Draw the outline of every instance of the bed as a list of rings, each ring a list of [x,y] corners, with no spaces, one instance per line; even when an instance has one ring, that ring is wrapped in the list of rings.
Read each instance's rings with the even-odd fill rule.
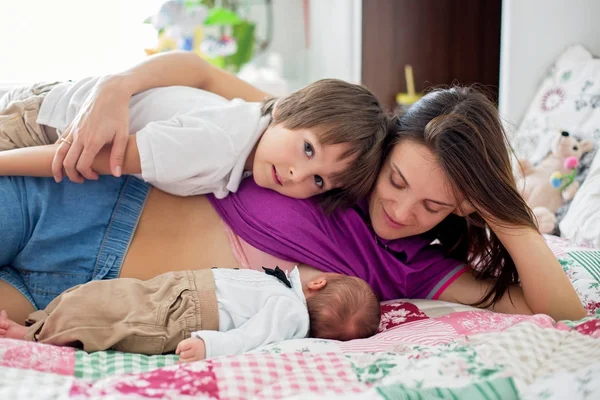
[[[111,352],[87,353],[70,349],[0,338],[0,399],[184,399],[188,398],[221,399],[498,399],[600,399],[600,312],[600,151],[589,157],[590,164],[579,191],[560,222],[561,236],[544,236],[587,308],[588,316],[580,321],[554,321],[548,316],[505,315],[439,301],[399,300],[384,303],[380,332],[370,339],[339,342],[310,339],[295,340],[257,349],[247,354],[179,365],[175,355],[149,356]],[[532,160],[547,153],[548,135],[556,129],[565,129],[600,143],[600,62],[579,45],[567,50],[548,71],[513,141],[518,156]]]
[[[194,398],[219,399],[316,399],[320,398],[361,399],[559,399],[600,398],[600,362],[600,251],[590,247],[578,246],[555,236],[546,236],[547,240],[587,308],[589,316],[579,321],[554,321],[548,316],[505,315],[444,302],[425,300],[399,300],[383,303],[383,315],[379,333],[372,338],[347,342],[306,339],[289,341],[261,348],[247,354],[178,365],[174,355],[147,356],[107,351],[90,354],[77,350],[0,338],[0,399],[151,399],[155,398],[178,399]]]

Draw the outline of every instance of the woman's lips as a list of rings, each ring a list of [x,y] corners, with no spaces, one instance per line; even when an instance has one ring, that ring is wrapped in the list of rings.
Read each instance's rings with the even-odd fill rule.
[[[385,221],[390,227],[397,229],[403,228],[405,225],[398,222],[391,218],[384,208],[382,207],[383,212]]]
[[[272,176],[275,183],[281,186],[283,186],[283,185],[278,176],[275,166],[273,166],[272,169]]]

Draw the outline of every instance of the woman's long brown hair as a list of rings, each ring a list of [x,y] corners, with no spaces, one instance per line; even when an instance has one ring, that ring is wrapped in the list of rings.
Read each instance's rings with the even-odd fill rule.
[[[475,277],[480,280],[495,279],[496,283],[476,306],[488,307],[500,299],[511,284],[519,282],[518,274],[513,260],[498,238],[488,226],[482,216],[501,226],[516,226],[537,229],[532,212],[517,189],[510,161],[511,148],[494,104],[482,93],[472,88],[454,87],[447,89],[439,89],[429,93],[412,106],[398,121],[398,130],[387,149],[404,140],[409,140],[424,145],[436,155],[437,161],[451,182],[456,197],[466,199],[472,204],[477,212],[465,217],[451,214],[432,230],[452,258],[463,260],[473,268]]]

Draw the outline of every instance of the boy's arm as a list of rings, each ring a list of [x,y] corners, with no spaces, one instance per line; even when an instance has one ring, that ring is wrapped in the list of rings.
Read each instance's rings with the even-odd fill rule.
[[[191,86],[215,93],[229,99],[238,97],[248,101],[262,101],[269,95],[248,83],[225,71],[210,64],[195,53],[179,51],[174,51],[153,56],[141,63],[122,73],[101,79],[78,112],[71,125],[65,130],[64,135],[73,134],[73,146],[58,146],[54,164],[55,176],[58,180],[62,179],[64,171],[75,182],[83,182],[83,177],[90,179],[96,176],[91,162],[100,148],[107,144],[112,145],[112,171],[117,176],[123,173],[121,167],[129,124],[129,102],[132,95],[152,88],[168,86]]]
[[[199,331],[192,333],[192,337],[200,338],[204,341],[206,348],[206,358],[228,355],[238,355],[261,346],[289,339],[307,337],[309,326],[308,314],[305,307],[300,301],[285,297],[271,297],[261,310],[240,327],[226,332],[212,331]]]
[[[50,145],[30,147],[0,152],[0,176],[23,176],[46,177],[52,177],[52,163],[58,143]],[[137,174],[141,173],[140,157],[136,141],[136,135],[130,135],[128,139],[128,143],[125,155],[123,170],[123,174]],[[101,174],[107,175],[111,174],[110,167],[110,146],[105,146],[94,159],[93,166],[94,170]]]

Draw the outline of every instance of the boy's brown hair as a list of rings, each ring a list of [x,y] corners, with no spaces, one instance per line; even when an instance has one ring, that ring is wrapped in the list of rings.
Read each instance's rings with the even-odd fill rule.
[[[277,104],[272,123],[279,124],[290,130],[299,129],[315,129],[322,145],[345,143],[349,144],[349,150],[342,154],[341,159],[352,157],[350,165],[342,172],[332,177],[333,183],[337,187],[317,197],[326,212],[330,212],[338,207],[349,207],[367,196],[376,180],[382,162],[384,141],[387,135],[395,130],[395,120],[386,113],[373,93],[362,86],[335,79],[323,79],[309,85],[285,97],[269,99],[263,103],[263,114],[272,113],[276,102]]]
[[[369,337],[375,334],[379,328],[381,314],[380,303],[370,286],[363,280],[359,278],[337,274],[327,274],[327,285],[306,298],[310,321],[310,337],[338,340],[342,341]]]

